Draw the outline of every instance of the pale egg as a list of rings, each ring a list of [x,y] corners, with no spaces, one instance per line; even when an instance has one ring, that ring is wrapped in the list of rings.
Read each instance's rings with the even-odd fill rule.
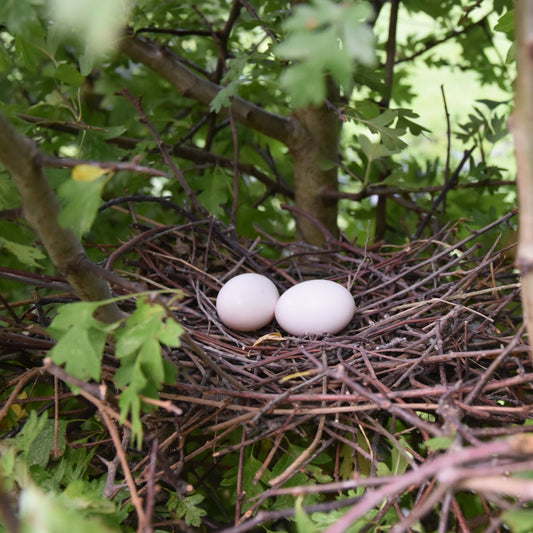
[[[356,309],[354,300],[350,292],[341,285],[329,280],[310,280],[295,285],[282,294],[276,305],[275,316],[279,325],[290,334],[297,336],[312,334],[336,333],[346,327],[353,317]]]
[[[252,331],[261,328],[269,323],[274,317],[275,307],[279,297],[279,293],[274,283],[265,276],[253,273],[247,273],[234,277],[224,284],[217,297],[216,304],[217,313],[224,324],[229,327],[241,331]]]

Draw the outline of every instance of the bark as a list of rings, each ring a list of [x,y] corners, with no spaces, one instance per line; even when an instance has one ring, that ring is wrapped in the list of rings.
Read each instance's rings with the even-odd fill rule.
[[[516,0],[515,7],[516,49],[517,71],[515,98],[515,108],[510,123],[514,140],[517,165],[517,181],[520,207],[519,216],[519,239],[517,253],[517,265],[520,271],[522,280],[522,297],[524,317],[529,339],[533,339],[533,3],[529,0]]]
[[[297,109],[294,114],[298,130],[289,144],[289,148],[293,159],[295,204],[304,214],[295,215],[299,234],[307,243],[322,247],[330,235],[336,237],[337,233],[337,201],[334,194],[338,188],[337,167],[335,163],[338,158],[340,127],[340,121],[334,110],[324,104],[320,106],[312,105]],[[331,83],[329,96],[335,101],[335,89]]]
[[[293,159],[295,189],[296,219],[299,236],[310,244],[321,246],[326,242],[328,234],[337,235],[337,201],[333,194],[326,198],[323,193],[337,191],[337,170],[336,165],[339,136],[339,120],[337,114],[325,104],[320,106],[309,106],[297,109],[291,118],[271,113],[253,103],[238,97],[233,97],[231,107],[234,119],[243,125],[285,144],[289,149]],[[179,56],[169,49],[146,39],[128,33],[118,45],[120,50],[134,60],[143,64],[165,79],[184,96],[194,99],[207,106],[223,87],[197,74],[183,64]],[[335,88],[331,85],[329,97],[335,102]]]
[[[50,186],[38,161],[39,149],[35,143],[17,131],[4,115],[0,113],[0,160],[10,173],[21,198],[25,218],[37,233],[55,266],[67,279],[81,300],[96,301],[111,298],[111,293],[107,284],[96,273],[97,268],[87,256],[80,242],[71,230],[61,227],[58,222],[60,207],[54,192]],[[122,318],[117,306],[109,304],[100,308],[98,318],[105,322],[112,322]]]
[[[119,49],[132,59],[145,65],[166,80],[180,92],[183,96],[192,98],[203,104],[208,105],[223,87],[204,78],[186,67],[179,56],[169,49],[146,39],[128,34],[119,42]],[[231,106],[234,118],[244,125],[282,142],[286,143],[291,136],[293,127],[290,119],[269,112],[255,104],[239,97],[234,97]]]

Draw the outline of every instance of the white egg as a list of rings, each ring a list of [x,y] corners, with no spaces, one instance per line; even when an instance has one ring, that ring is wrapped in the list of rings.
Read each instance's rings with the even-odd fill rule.
[[[224,325],[239,331],[251,331],[262,328],[273,319],[276,304],[279,298],[279,293],[274,283],[264,276],[253,273],[247,273],[234,277],[224,284],[217,297],[216,304],[217,312]]]
[[[329,280],[310,280],[295,285],[282,294],[277,303],[275,311],[275,316],[278,323],[284,330],[293,335],[298,336],[309,334],[315,334],[336,333],[346,327],[351,320],[355,312],[355,302],[349,291],[339,284]]]

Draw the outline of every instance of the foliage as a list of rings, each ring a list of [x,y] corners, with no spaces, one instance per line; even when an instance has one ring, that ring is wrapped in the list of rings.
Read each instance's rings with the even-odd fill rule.
[[[450,222],[467,221],[456,228],[456,240],[507,212],[517,202],[509,159],[504,159],[514,72],[512,5],[511,0],[455,1],[401,1],[395,47],[389,36],[390,8],[381,2],[317,0],[307,3],[270,0],[263,2],[101,2],[76,2],[33,0],[0,2],[0,108],[21,131],[39,142],[46,174],[61,204],[60,223],[77,234],[96,263],[108,260],[109,252],[145,224],[170,225],[197,220],[191,214],[191,198],[179,178],[181,172],[206,215],[235,228],[242,238],[266,235],[283,242],[295,239],[295,222],[282,205],[294,201],[293,155],[287,145],[260,130],[236,123],[230,107],[238,98],[274,115],[293,120],[300,108],[323,105],[329,81],[336,83],[339,94],[325,105],[337,115],[342,132],[339,161],[323,163],[338,168],[339,226],[349,239],[363,244],[372,238],[400,244],[437,231]],[[1,429],[8,436],[1,443],[0,493],[18,490],[22,531],[31,530],[33,515],[42,516],[41,531],[131,530],[132,503],[123,489],[111,499],[103,496],[107,473],[95,466],[95,454],[84,447],[89,436],[103,436],[102,421],[93,413],[75,422],[80,428],[77,441],[66,445],[67,418],[53,422],[51,406],[37,399],[23,408],[11,407]],[[183,330],[161,301],[138,297],[127,319],[113,324],[101,324],[93,315],[102,302],[80,302],[49,306],[40,319],[57,343],[48,355],[74,379],[101,382],[105,376],[105,350],[116,357],[113,381],[122,423],[130,423],[135,446],[143,448],[143,419],[152,409],[143,400],[157,399],[164,383],[172,382],[176,369],[165,359],[163,347],[179,347]],[[304,507],[326,502],[322,495],[268,498],[257,504],[272,478],[281,474],[305,449],[305,442],[284,441],[285,454],[256,478],[272,443],[260,441],[239,463],[230,454],[213,467],[209,450],[198,452],[206,437],[192,430],[186,453],[199,453],[197,471],[185,473],[193,485],[197,476],[208,479],[204,488],[186,496],[175,491],[156,511],[161,515],[200,529],[207,517],[230,523],[236,508],[271,511],[293,506],[294,518],[286,529],[319,532],[343,515],[344,510],[307,512]],[[7,171],[0,166],[0,256],[3,268],[57,274],[44,249],[20,217],[20,199]],[[115,49],[124,22],[139,35],[175,52],[189,69],[218,85],[218,92],[208,103],[195,98],[195,88],[181,95],[162,77]],[[433,81],[421,85],[412,80],[420,64],[434,72],[467,71],[475,77],[480,92],[464,96],[466,112],[450,121],[443,88],[442,124],[425,124],[416,99]],[[340,472],[345,479],[368,466],[364,457],[366,443],[360,441],[361,458],[324,451],[288,482],[287,487],[329,481],[338,476],[337,461],[342,458]],[[382,453],[379,475],[398,475],[407,469],[411,443],[401,439]],[[112,202],[134,198],[149,200],[170,197],[181,210],[165,210],[157,200],[136,203],[136,227],[129,226],[130,215]],[[16,282],[2,280],[0,296],[7,301],[29,301],[29,291]],[[383,513],[371,511],[364,520],[386,530],[397,517],[390,507]],[[525,531],[530,510],[507,511],[505,521],[517,531]],[[446,436],[415,446],[418,454],[445,451],[451,443]],[[223,486],[227,496],[217,507],[205,486]],[[28,385],[19,393],[27,398],[54,394],[51,386],[39,391]],[[439,136],[445,140],[438,158],[428,156],[427,145]],[[146,120],[119,91],[124,88],[139,98]],[[124,254],[119,269],[134,275],[136,263]],[[243,479],[246,502],[237,502],[237,479]],[[235,447],[243,435],[230,434],[220,443]],[[163,145],[179,170],[173,172],[160,151]],[[405,494],[400,505],[411,509],[415,497]],[[336,499],[361,497],[362,489]],[[278,249],[265,247],[263,254],[279,254]],[[463,152],[474,148],[461,168]],[[84,403],[72,400],[75,413]],[[457,181],[446,189],[457,168]],[[512,233],[511,226],[495,230]]]
[[[36,411],[32,409],[29,413],[23,429],[16,437],[3,440],[1,445],[0,468],[2,483],[2,491],[20,491],[20,509],[21,531],[41,531],[46,533],[71,531],[73,527],[78,531],[100,531],[104,532],[119,531],[118,527],[128,512],[128,506],[120,510],[125,497],[125,492],[112,503],[102,495],[104,478],[99,481],[92,479],[90,472],[94,452],[83,446],[76,448],[66,446],[64,437],[66,429],[65,420],[60,426],[59,447],[54,442],[54,424],[45,411],[39,418]]]
[[[288,91],[293,105],[320,104],[327,95],[325,76],[330,74],[348,96],[352,91],[355,61],[367,66],[375,66],[375,57],[373,35],[366,22],[372,15],[371,7],[364,3],[335,4],[326,0],[315,0],[308,5],[298,5],[283,26],[289,36],[274,48],[274,53],[286,59],[297,60],[288,67],[281,79],[282,86]],[[310,85],[309,80],[318,80]]]
[[[132,432],[140,448],[142,442],[141,406],[143,397],[156,399],[162,384],[172,382],[175,376],[176,369],[162,357],[160,343],[170,347],[179,347],[183,328],[168,315],[168,310],[162,305],[142,298],[137,300],[135,310],[122,322],[111,324],[103,324],[94,317],[95,310],[106,302],[84,302],[70,303],[61,307],[47,331],[59,341],[48,354],[56,364],[65,366],[66,371],[76,379],[100,381],[103,352],[108,335],[113,334],[116,342],[115,355],[121,364],[114,377],[116,386],[123,389],[119,401],[122,422],[131,414]]]
[[[422,212],[429,209],[444,178],[446,158],[443,150],[434,175],[425,175],[424,142],[407,147],[407,135],[438,137],[446,134],[444,107],[438,131],[428,133],[428,125],[420,122],[414,103],[417,92],[425,89],[409,83],[409,73],[415,69],[418,61],[436,69],[470,70],[485,87],[497,86],[510,93],[513,78],[504,46],[498,36],[509,35],[509,3],[486,1],[476,9],[464,10],[454,1],[432,5],[414,1],[402,3],[400,22],[410,15],[418,28],[415,33],[398,31],[391,109],[383,108],[382,99],[387,89],[382,69],[369,66],[374,56],[370,26],[363,21],[372,15],[368,4],[336,4],[327,0],[299,6],[290,17],[288,4],[275,0],[243,12],[229,39],[227,58],[222,62],[214,42],[193,28],[219,28],[226,16],[226,7],[202,6],[197,13],[186,3],[163,9],[155,2],[144,2],[129,13],[129,22],[137,31],[156,26],[163,32],[161,40],[196,65],[199,70],[215,69],[218,82],[226,86],[211,103],[211,110],[223,110],[236,95],[250,100],[273,112],[288,116],[296,105],[319,101],[324,93],[324,74],[330,73],[345,90],[340,102],[333,102],[344,122],[340,176],[341,197],[339,224],[349,237],[363,243],[377,215],[373,192],[384,190],[388,208],[384,236],[391,241],[402,241],[416,233]],[[151,140],[126,101],[114,93],[125,85],[135,95],[142,95],[144,105],[164,141],[176,147],[176,155],[194,192],[206,208],[226,223],[230,221],[235,200],[237,225],[243,236],[255,236],[255,227],[286,239],[294,230],[279,203],[287,200],[287,194],[273,195],[277,183],[292,184],[290,161],[283,146],[241,126],[235,131],[241,163],[253,166],[241,173],[237,198],[232,198],[234,146],[225,121],[210,125],[200,104],[176,94],[169,98],[169,84],[117,53],[107,52],[108,59],[87,72],[86,51],[70,33],[67,40],[48,26],[44,2],[30,2],[25,10],[20,4],[7,2],[0,8],[2,19],[8,21],[2,34],[2,108],[25,131],[39,133],[43,151],[90,160],[118,160],[138,157],[157,168],[163,168]],[[470,211],[471,188],[489,203],[500,181],[513,178],[490,160],[493,145],[504,147],[509,104],[486,99],[477,105],[472,94],[470,120],[450,125],[456,138],[450,163],[452,172],[462,147],[478,146],[463,171],[453,200],[454,210],[445,214],[445,219],[469,218],[471,227],[482,227],[485,221],[480,213]],[[126,186],[130,194],[154,192],[154,178],[122,171],[87,192],[68,184],[68,173],[54,171],[58,193],[67,211],[63,216],[72,224],[70,212],[79,214],[78,232],[86,232],[96,215],[98,191],[107,199],[118,195]],[[386,9],[378,15],[375,45],[378,65],[386,61]],[[70,125],[67,131],[29,126],[16,113],[30,114],[38,120]],[[218,159],[202,161],[199,152],[191,164],[179,149],[183,144],[216,153]],[[173,178],[157,178],[157,190],[184,199],[183,191]],[[117,23],[117,16],[107,13],[110,4],[91,5],[91,17]],[[393,192],[399,187],[409,191],[407,199],[418,207],[418,211],[404,207]],[[421,35],[420,28],[430,16],[439,28]],[[515,200],[504,188],[505,203],[498,202],[497,216]],[[481,161],[487,167],[482,177],[472,172]],[[14,191],[10,191],[5,203],[16,206]],[[267,176],[271,182],[257,180],[257,172]],[[120,228],[120,216],[108,216]],[[490,118],[479,105],[492,110]],[[153,216],[154,210],[147,207],[146,216]],[[86,194],[87,203],[75,201]],[[61,6],[54,13],[68,14]],[[83,22],[89,36],[92,26]],[[461,30],[452,34],[455,22]],[[461,54],[454,53],[454,40]],[[125,2],[121,18],[128,12]],[[87,37],[92,43],[104,40]],[[22,84],[27,92],[17,90]],[[10,226],[3,233],[15,231]]]

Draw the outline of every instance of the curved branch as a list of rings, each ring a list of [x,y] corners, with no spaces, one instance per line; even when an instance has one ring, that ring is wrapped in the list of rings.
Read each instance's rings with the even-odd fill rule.
[[[157,44],[152,41],[139,37],[130,32],[119,43],[118,48],[132,59],[145,65],[173,85],[183,96],[192,98],[208,106],[216,95],[223,87],[202,77],[185,67],[179,56],[167,47]],[[293,127],[291,119],[271,113],[251,102],[236,96],[232,100],[231,108],[235,119],[242,124],[285,144],[289,143],[293,135]]]
[[[0,113],[0,159],[10,173],[21,198],[25,217],[28,222],[39,235],[52,261],[58,270],[67,277],[68,281],[82,300],[96,301],[111,298],[111,293],[107,283],[95,273],[93,264],[87,256],[80,242],[71,230],[60,226],[58,219],[60,209],[58,201],[43,172],[38,160],[40,153],[35,143],[17,131],[5,116]],[[121,318],[120,311],[113,303],[100,308],[98,318],[105,322],[114,322]]]

